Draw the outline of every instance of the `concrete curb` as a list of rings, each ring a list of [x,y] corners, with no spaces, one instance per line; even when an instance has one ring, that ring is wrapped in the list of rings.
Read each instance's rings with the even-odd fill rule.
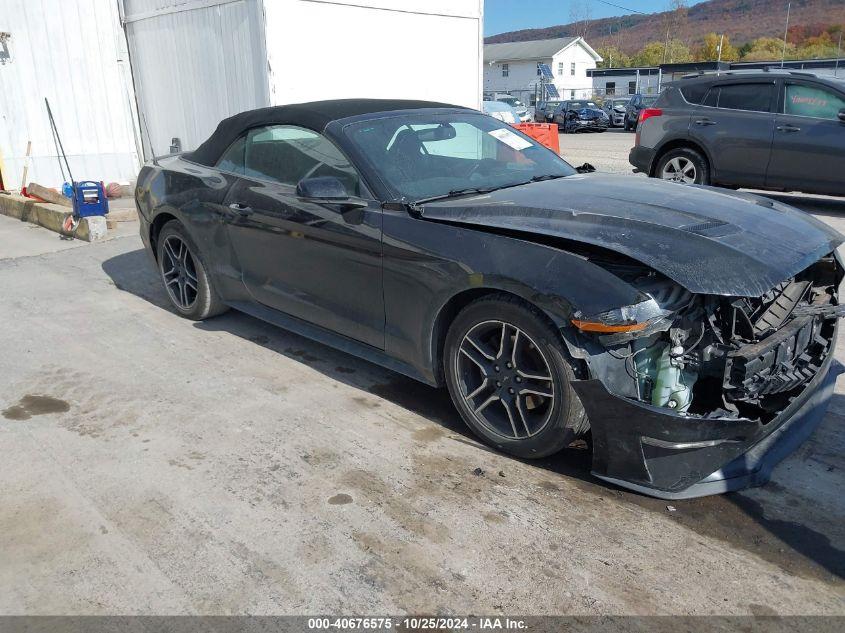
[[[38,225],[63,235],[71,236],[61,228],[66,217],[72,214],[68,207],[40,202],[20,196],[8,195],[0,195],[0,214]],[[72,236],[77,239],[90,242],[104,240],[107,236],[107,225],[106,218],[101,216],[82,218],[76,231]]]

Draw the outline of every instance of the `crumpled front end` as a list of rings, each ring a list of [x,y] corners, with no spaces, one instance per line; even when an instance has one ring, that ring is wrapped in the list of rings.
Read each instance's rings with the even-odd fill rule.
[[[765,483],[772,468],[810,434],[823,417],[837,372],[831,371],[839,318],[844,310],[839,305],[837,292],[843,268],[832,253],[757,298],[695,295],[661,275],[625,261],[598,262],[642,291],[646,302],[602,315],[573,315],[574,328],[566,335],[571,349],[588,363],[590,377],[573,384],[590,417],[593,442],[593,473],[600,478],[662,498],[685,498],[717,493]]]

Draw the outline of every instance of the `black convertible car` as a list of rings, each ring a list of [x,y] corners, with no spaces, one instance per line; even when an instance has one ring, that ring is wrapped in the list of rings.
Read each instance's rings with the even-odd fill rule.
[[[834,251],[844,238],[821,222],[786,205],[749,195],[644,179],[579,172],[549,150],[509,126],[473,110],[427,102],[346,100],[266,108],[232,116],[196,151],[158,159],[141,170],[136,191],[142,238],[155,260],[174,310],[190,319],[205,319],[232,307],[434,385],[446,385],[463,420],[487,443],[522,458],[548,457],[581,437],[591,439],[595,476],[666,499],[696,496],[762,483],[771,469],[823,416],[836,372],[830,371],[839,313],[837,289],[844,270]]]

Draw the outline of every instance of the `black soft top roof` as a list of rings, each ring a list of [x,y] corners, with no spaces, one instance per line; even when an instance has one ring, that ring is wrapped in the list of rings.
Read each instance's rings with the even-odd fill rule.
[[[269,107],[242,112],[221,121],[213,134],[193,152],[188,153],[184,156],[194,162],[209,166],[216,164],[221,155],[242,133],[251,128],[267,125],[294,125],[322,132],[329,123],[333,121],[366,114],[402,110],[426,108],[456,108],[460,106],[434,102],[410,100],[374,99],[344,99],[322,101]]]

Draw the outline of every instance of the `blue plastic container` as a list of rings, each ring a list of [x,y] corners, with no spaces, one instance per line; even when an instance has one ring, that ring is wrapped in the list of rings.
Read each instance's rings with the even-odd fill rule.
[[[109,213],[108,201],[102,183],[90,181],[75,182],[75,194],[72,199],[74,211],[78,217],[103,216]]]

